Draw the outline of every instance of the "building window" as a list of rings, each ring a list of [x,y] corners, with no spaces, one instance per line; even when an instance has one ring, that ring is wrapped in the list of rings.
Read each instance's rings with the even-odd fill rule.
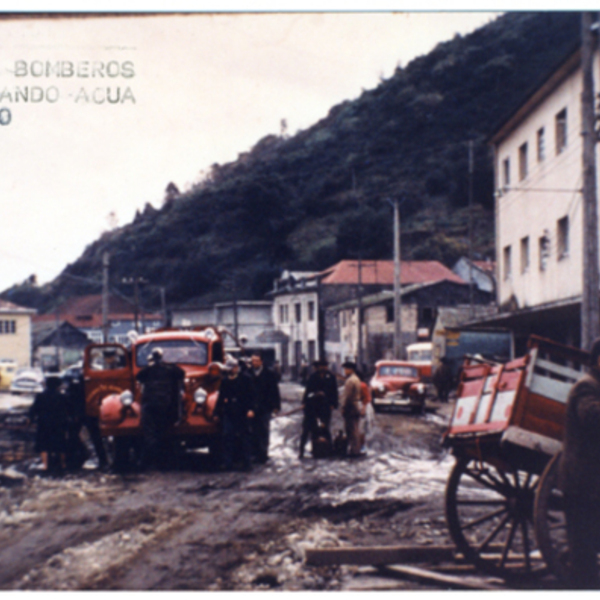
[[[314,340],[309,340],[308,343],[308,362],[312,364],[316,359],[316,341]]]
[[[557,155],[563,151],[567,144],[567,109],[565,108],[556,114],[555,121],[556,150]]]
[[[301,303],[297,303],[294,305],[295,311],[295,319],[296,323],[300,323],[301,322],[302,312],[301,307],[302,309]]]
[[[547,231],[545,231],[543,236],[539,237],[539,268],[541,272],[546,270],[548,258],[550,254],[550,239]]]
[[[505,158],[503,162],[503,186],[506,187],[510,185],[510,162],[509,158]]]
[[[313,301],[309,301],[308,304],[308,320],[310,321],[314,321],[315,319],[315,302]]]
[[[520,259],[521,257],[521,273],[523,274],[527,272],[529,268],[530,262],[530,253],[529,238],[528,236],[521,239],[520,246],[521,254]]]
[[[568,216],[566,216],[557,221],[557,256],[558,260],[567,257],[569,252],[569,221]]]
[[[433,321],[434,317],[434,309],[431,307],[422,307],[420,313],[421,311],[421,321],[424,322],[429,322]]]
[[[391,305],[387,305],[386,308],[386,323],[390,323],[394,322],[394,306],[393,304]]]
[[[523,143],[519,148],[519,179],[520,181],[524,180],[527,176],[528,172],[528,147],[527,143]]]
[[[542,162],[545,158],[545,131],[543,127],[537,131],[537,158],[538,162]]]
[[[16,320],[0,320],[0,334],[16,334]]]
[[[511,276],[511,246],[509,245],[504,248],[503,252],[504,266],[504,280],[509,280]]]
[[[280,319],[280,323],[287,323],[289,318],[288,307],[288,305],[280,305],[279,308],[280,316],[279,314]]]

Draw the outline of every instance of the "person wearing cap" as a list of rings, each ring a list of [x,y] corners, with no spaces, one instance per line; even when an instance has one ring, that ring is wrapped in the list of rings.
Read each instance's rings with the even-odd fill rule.
[[[164,363],[162,359],[163,355],[161,348],[154,348],[147,365],[136,376],[137,381],[142,385],[141,406],[141,423],[143,438],[141,464],[142,468],[166,466],[168,460],[167,435],[168,429],[177,421],[180,395],[186,373],[177,365]]]
[[[262,464],[268,462],[268,456],[270,432],[270,421],[273,414],[277,414],[281,408],[281,398],[277,378],[274,372],[264,366],[262,357],[260,353],[254,352],[251,357],[251,368],[247,371],[254,385],[256,396],[256,413],[252,421],[253,454],[257,463]]]
[[[47,375],[44,391],[36,395],[29,412],[30,421],[37,424],[35,440],[35,451],[40,453],[46,471],[62,470],[65,466],[65,454],[67,450],[67,438],[68,416],[66,397],[61,391],[62,380],[58,373]]]
[[[323,425],[323,431],[331,444],[330,426],[332,410],[338,408],[339,404],[337,382],[335,377],[328,367],[328,362],[322,359],[313,362],[315,370],[308,378],[302,400],[303,416],[302,431],[300,440],[299,459],[304,457],[304,448],[309,436],[313,435],[316,431],[319,420]]]
[[[214,413],[215,419],[222,424],[222,441],[224,468],[229,471],[233,468],[238,446],[241,453],[241,460],[245,471],[251,470],[252,443],[251,434],[251,420],[255,417],[256,405],[255,390],[249,375],[240,372],[240,366],[237,360],[230,358],[225,365],[227,373],[221,383]]]
[[[597,554],[600,547],[600,338],[594,341],[591,351],[591,361],[589,373],[576,382],[570,391],[567,402],[562,454],[559,460],[559,486],[563,493],[569,553],[569,568],[570,586],[576,589],[600,589]]]
[[[351,457],[361,456],[361,452],[362,440],[359,426],[362,406],[362,399],[361,382],[356,372],[357,368],[355,363],[347,360],[342,366],[346,380],[343,391],[342,402],[342,414],[344,418],[345,427],[348,444],[348,455]]]

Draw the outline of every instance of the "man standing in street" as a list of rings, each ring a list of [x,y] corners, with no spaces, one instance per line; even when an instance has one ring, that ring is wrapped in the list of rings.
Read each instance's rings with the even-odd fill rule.
[[[342,366],[346,380],[343,391],[342,408],[342,413],[344,418],[346,434],[348,442],[348,457],[356,457],[361,455],[361,437],[359,424],[360,420],[362,403],[362,396],[360,380],[356,373],[357,368],[355,363],[347,361]]]
[[[328,368],[328,361],[321,359],[313,363],[315,370],[308,379],[302,401],[302,405],[304,413],[300,443],[299,457],[303,459],[304,447],[309,436],[315,432],[318,419],[322,422],[329,441],[331,443],[330,425],[332,409],[337,409],[339,405],[338,392],[336,378]]]
[[[578,381],[571,389],[567,404],[563,451],[559,464],[559,482],[564,496],[570,564],[570,584],[577,589],[598,589],[600,583],[598,572],[597,552],[600,548],[600,338],[593,342],[591,353],[591,372]]]
[[[254,384],[256,396],[256,413],[252,422],[253,452],[256,462],[263,464],[268,461],[268,457],[270,430],[270,421],[272,414],[277,414],[281,408],[281,401],[277,378],[274,372],[264,366],[262,356],[258,353],[253,353],[251,357],[251,367],[249,371],[249,375]]]
[[[142,460],[142,467],[161,467],[166,466],[168,457],[167,438],[167,432],[170,426],[177,420],[178,404],[185,376],[185,372],[177,365],[163,363],[162,358],[163,354],[161,348],[153,348],[148,366],[144,367],[136,376],[137,381],[142,384],[141,409],[141,424],[143,435]]]
[[[243,466],[243,470],[247,471],[251,470],[251,458],[252,450],[250,424],[255,415],[256,405],[254,386],[249,376],[240,372],[240,364],[234,359],[229,359],[226,364],[227,375],[221,383],[215,409],[215,419],[222,424],[223,452],[225,470],[232,470],[235,456],[239,444]]]

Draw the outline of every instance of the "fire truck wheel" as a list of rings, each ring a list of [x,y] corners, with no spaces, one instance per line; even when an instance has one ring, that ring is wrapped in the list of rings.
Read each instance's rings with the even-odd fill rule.
[[[446,518],[450,534],[459,552],[470,562],[488,573],[505,577],[516,575],[522,576],[542,572],[545,568],[543,561],[539,560],[533,529],[533,505],[538,476],[521,470],[515,470],[500,461],[489,462],[468,457],[458,459],[451,473],[446,490]]]

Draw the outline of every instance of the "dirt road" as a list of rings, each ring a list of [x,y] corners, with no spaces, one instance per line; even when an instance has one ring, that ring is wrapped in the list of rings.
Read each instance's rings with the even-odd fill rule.
[[[412,589],[440,589],[432,586],[365,577],[359,567],[310,567],[304,564],[304,548],[341,545],[450,544],[443,513],[443,491],[453,459],[441,449],[440,439],[449,411],[447,404],[436,413],[417,416],[384,413],[376,415],[376,428],[365,458],[349,460],[298,460],[297,453],[301,415],[281,416],[272,421],[271,461],[249,473],[212,472],[204,455],[196,454],[184,468],[173,472],[114,475],[88,469],[56,479],[39,475],[37,459],[21,460],[0,474],[0,589],[88,590],[93,589],[143,590],[189,589],[202,590],[332,590],[401,588]],[[298,406],[300,387],[283,383],[284,412]],[[333,429],[341,427],[340,416],[334,416]]]

